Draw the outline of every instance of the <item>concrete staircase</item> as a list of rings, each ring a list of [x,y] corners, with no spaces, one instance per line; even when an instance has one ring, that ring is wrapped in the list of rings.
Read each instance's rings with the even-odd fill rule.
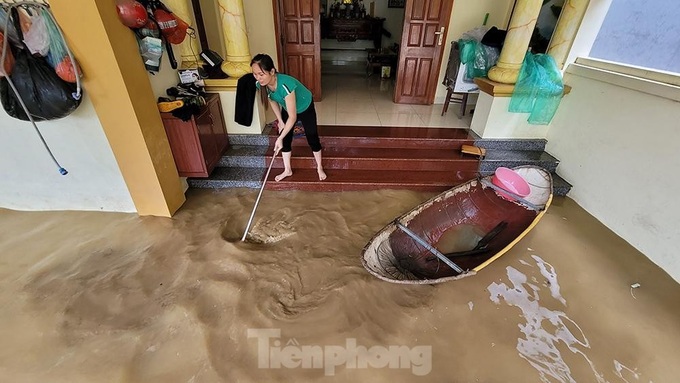
[[[294,138],[292,164],[294,175],[276,183],[273,178],[284,168],[280,155],[275,160],[265,188],[272,190],[344,191],[355,190],[371,190],[383,188],[441,192],[477,176],[491,174],[499,166],[511,167],[526,164],[539,165],[553,172],[556,195],[566,195],[572,186],[555,173],[559,161],[544,151],[546,140],[495,140],[481,139],[467,129],[387,127],[320,126],[324,167],[329,179],[319,183],[312,153],[304,137]],[[200,188],[261,187],[263,178],[272,158],[275,135],[266,132],[262,135],[230,135],[230,147],[209,179],[189,179],[190,186]],[[460,153],[460,147],[465,144],[487,148],[487,156],[480,162],[476,157]]]

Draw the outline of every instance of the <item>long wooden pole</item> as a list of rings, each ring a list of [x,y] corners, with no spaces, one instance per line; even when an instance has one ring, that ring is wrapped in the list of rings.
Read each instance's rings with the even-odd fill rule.
[[[261,187],[251,214],[241,241],[245,241],[247,235],[251,224],[253,219],[261,197],[273,164],[276,157],[278,153],[278,151],[274,153],[271,161],[265,176]]]

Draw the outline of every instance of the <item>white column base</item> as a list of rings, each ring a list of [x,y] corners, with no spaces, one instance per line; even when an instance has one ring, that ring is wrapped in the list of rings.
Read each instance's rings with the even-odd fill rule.
[[[254,105],[253,118],[252,123],[248,126],[244,126],[235,122],[235,107],[236,89],[230,90],[212,91],[220,94],[220,98],[224,115],[224,120],[228,134],[261,134],[266,123],[264,108],[258,94],[256,97]]]
[[[537,138],[546,139],[549,128],[549,125],[532,125],[527,122],[529,113],[512,113],[508,111],[511,97],[494,97],[484,92],[480,92],[475,108],[474,114],[470,129],[482,138],[524,138],[528,139]]]

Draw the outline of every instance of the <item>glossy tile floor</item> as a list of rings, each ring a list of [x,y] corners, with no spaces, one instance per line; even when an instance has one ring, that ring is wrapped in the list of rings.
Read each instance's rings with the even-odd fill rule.
[[[322,101],[315,104],[319,124],[326,125],[395,126],[467,128],[469,128],[472,116],[468,113],[462,118],[458,118],[457,113],[459,105],[451,104],[446,115],[441,117],[442,104],[424,105],[393,104],[394,79],[382,80],[377,73],[369,77],[364,74],[323,74],[322,76]]]

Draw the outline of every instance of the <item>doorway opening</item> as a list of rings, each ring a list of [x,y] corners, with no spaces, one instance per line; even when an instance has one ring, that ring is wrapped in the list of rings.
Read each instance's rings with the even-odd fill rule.
[[[339,0],[319,0],[320,4],[321,79],[323,94],[322,100],[317,107],[320,123],[333,124],[344,124],[381,125],[380,114],[386,121],[385,113],[402,112],[413,112],[411,107],[398,105],[393,103],[399,48],[401,41],[405,10],[402,2],[401,7],[394,6],[390,7],[387,0],[377,1]]]

